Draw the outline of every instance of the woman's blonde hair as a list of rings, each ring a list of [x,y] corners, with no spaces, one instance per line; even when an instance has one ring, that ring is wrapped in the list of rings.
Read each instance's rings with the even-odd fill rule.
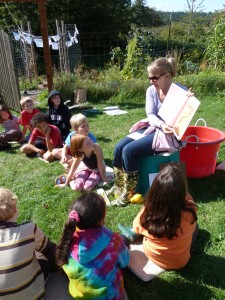
[[[154,76],[159,76],[168,73],[170,73],[172,77],[175,77],[176,75],[176,60],[172,57],[168,57],[170,58],[159,58],[152,62],[147,68],[148,75],[149,77]]]
[[[73,157],[82,158],[83,156],[83,154],[80,150],[80,148],[82,148],[83,143],[86,137],[86,136],[80,134],[76,134],[71,138],[70,149]]]
[[[0,188],[0,222],[4,222],[11,218],[14,215],[17,202],[18,199],[16,195],[14,194],[9,190],[5,188],[1,187]]]

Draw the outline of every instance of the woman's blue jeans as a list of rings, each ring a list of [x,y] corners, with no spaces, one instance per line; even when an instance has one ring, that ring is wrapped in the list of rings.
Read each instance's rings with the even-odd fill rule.
[[[132,172],[137,171],[138,167],[138,159],[142,157],[154,155],[154,150],[152,150],[152,145],[155,132],[152,133],[148,135],[147,135],[140,139],[136,140],[134,140],[128,137],[126,137],[118,142],[114,149],[114,153],[113,166],[119,168],[123,168],[125,172]],[[137,132],[142,133],[146,130],[142,129],[137,131]]]

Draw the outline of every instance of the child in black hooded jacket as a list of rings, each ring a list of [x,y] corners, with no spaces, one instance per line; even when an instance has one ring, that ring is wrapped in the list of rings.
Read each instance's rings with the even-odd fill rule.
[[[61,133],[64,142],[66,138],[70,132],[71,127],[70,122],[71,114],[69,109],[63,102],[62,97],[59,91],[55,90],[54,90],[49,93],[48,100],[48,102],[49,108],[46,113],[49,119],[50,124],[52,124],[58,127]]]

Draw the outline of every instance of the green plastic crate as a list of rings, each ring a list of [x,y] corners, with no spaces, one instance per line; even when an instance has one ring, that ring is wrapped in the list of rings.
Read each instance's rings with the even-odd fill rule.
[[[139,177],[136,192],[145,195],[148,190],[150,186],[149,178],[149,174],[151,174],[158,173],[160,168],[160,164],[164,163],[173,162],[179,162],[180,158],[179,151],[172,153],[167,153],[169,152],[162,153],[152,156],[142,157],[144,158],[139,159],[138,163],[138,167]]]

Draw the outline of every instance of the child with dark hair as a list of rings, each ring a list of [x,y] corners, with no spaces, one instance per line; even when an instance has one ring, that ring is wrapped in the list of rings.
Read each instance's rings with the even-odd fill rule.
[[[71,127],[70,122],[71,114],[69,109],[63,102],[62,96],[61,95],[59,91],[55,90],[54,90],[49,93],[48,98],[48,105],[49,107],[46,113],[49,119],[49,123],[58,127],[61,133],[64,142],[66,138],[70,132]]]
[[[190,258],[190,251],[198,231],[196,210],[197,211],[196,205],[187,190],[186,182],[182,173],[177,166],[168,165],[157,175],[145,199],[144,206],[136,217],[133,223],[133,228],[136,233],[144,236],[143,243],[143,250],[147,257],[157,265],[164,269],[180,269],[186,265]]]
[[[73,299],[98,299],[107,300],[105,299],[121,300],[126,299],[124,287],[123,275],[121,269],[127,266],[129,261],[129,255],[128,248],[124,245],[123,240],[118,233],[114,233],[104,226],[104,222],[106,213],[106,205],[104,199],[99,195],[93,192],[89,192],[84,194],[77,199],[74,204],[67,220],[64,226],[64,231],[56,252],[56,258],[58,266],[64,270],[69,279],[69,291]]]
[[[3,126],[4,130],[0,135],[0,150],[4,150],[11,146],[10,145],[9,142],[16,141],[16,142],[20,142],[22,138],[22,132],[19,125],[18,120],[19,122],[19,118],[11,113],[8,107],[4,105],[0,105],[0,124]]]
[[[50,272],[55,270],[55,255],[56,245],[50,241],[46,235],[32,222],[27,222],[19,224],[17,222],[18,215],[17,202],[18,201],[17,196],[7,189],[0,187],[0,262],[0,299],[21,299],[25,300],[36,299],[44,299],[45,287],[45,281],[50,273]]]
[[[28,143],[21,147],[21,152],[27,154],[28,156],[35,153],[40,155],[45,161],[50,162],[54,160],[54,156],[52,154],[52,149],[62,147],[62,140],[61,135],[59,130],[56,126],[48,124],[48,118],[46,114],[42,113],[37,113],[39,114],[35,114],[33,118],[31,123],[34,128],[31,135],[30,139]]]

